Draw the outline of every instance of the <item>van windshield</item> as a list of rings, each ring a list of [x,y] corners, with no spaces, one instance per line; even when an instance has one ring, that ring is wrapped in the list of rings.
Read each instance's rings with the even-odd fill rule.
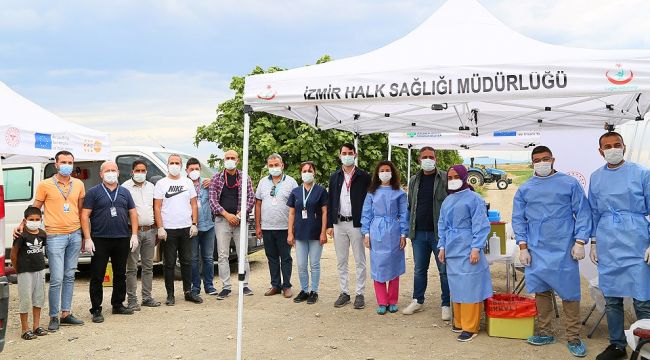
[[[200,162],[201,170],[201,178],[211,178],[213,175],[212,169],[202,162]],[[164,164],[168,164],[167,163],[169,156],[173,154],[172,152],[154,152],[154,155],[160,159]],[[184,154],[178,154],[182,158],[183,166],[183,170],[185,169],[185,165],[191,156]]]

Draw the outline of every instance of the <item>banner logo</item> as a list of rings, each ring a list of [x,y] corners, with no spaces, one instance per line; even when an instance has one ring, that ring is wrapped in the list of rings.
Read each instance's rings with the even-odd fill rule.
[[[271,85],[267,85],[265,89],[261,91],[257,94],[257,98],[262,100],[266,100],[269,101],[274,99],[277,95],[277,90],[273,89]]]
[[[605,75],[606,75],[607,80],[611,83],[615,85],[624,85],[632,81],[634,75],[632,70],[623,68],[621,64],[616,64],[616,67],[612,69],[606,71]]]
[[[587,184],[587,181],[584,175],[580,172],[576,170],[570,170],[566,172],[566,174],[575,178],[581,184],[583,188],[586,188]]]
[[[14,127],[10,127],[6,130],[5,135],[5,140],[7,144],[11,147],[17,147],[20,143],[20,130]]]
[[[90,153],[94,152],[96,153],[100,153],[102,149],[102,142],[99,140],[89,139],[85,139],[82,146],[84,152],[88,152]]]

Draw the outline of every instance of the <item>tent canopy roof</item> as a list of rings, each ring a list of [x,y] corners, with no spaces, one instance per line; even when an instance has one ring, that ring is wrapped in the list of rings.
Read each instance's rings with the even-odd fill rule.
[[[0,141],[0,153],[4,158],[3,162],[23,162],[38,161],[51,158],[60,150],[67,150],[73,153],[76,160],[102,160],[110,158],[110,144],[106,134],[63,119],[16,93],[0,81],[0,132],[3,136],[3,141]]]
[[[359,56],[278,72],[251,76],[246,79],[244,101],[256,111],[263,111],[306,122],[323,129],[338,128],[361,134],[394,131],[422,131],[483,133],[501,130],[539,130],[540,126],[553,128],[580,127],[602,127],[605,122],[616,125],[630,120],[643,118],[650,104],[650,50],[603,50],[576,48],[547,44],[524,36],[510,29],[474,0],[449,0],[427,20],[406,36],[381,48]]]

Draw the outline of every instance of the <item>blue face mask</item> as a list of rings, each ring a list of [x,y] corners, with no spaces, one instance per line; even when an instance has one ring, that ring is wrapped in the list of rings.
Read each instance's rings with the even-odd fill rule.
[[[63,176],[70,176],[72,173],[73,169],[73,165],[67,164],[63,164],[59,166],[59,174]]]

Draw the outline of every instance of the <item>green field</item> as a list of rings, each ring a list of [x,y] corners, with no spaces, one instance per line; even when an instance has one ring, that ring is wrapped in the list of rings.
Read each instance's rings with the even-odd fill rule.
[[[507,170],[507,173],[511,176],[513,180],[513,184],[519,186],[522,184],[531,177],[533,172],[532,169],[525,169],[523,170]]]

